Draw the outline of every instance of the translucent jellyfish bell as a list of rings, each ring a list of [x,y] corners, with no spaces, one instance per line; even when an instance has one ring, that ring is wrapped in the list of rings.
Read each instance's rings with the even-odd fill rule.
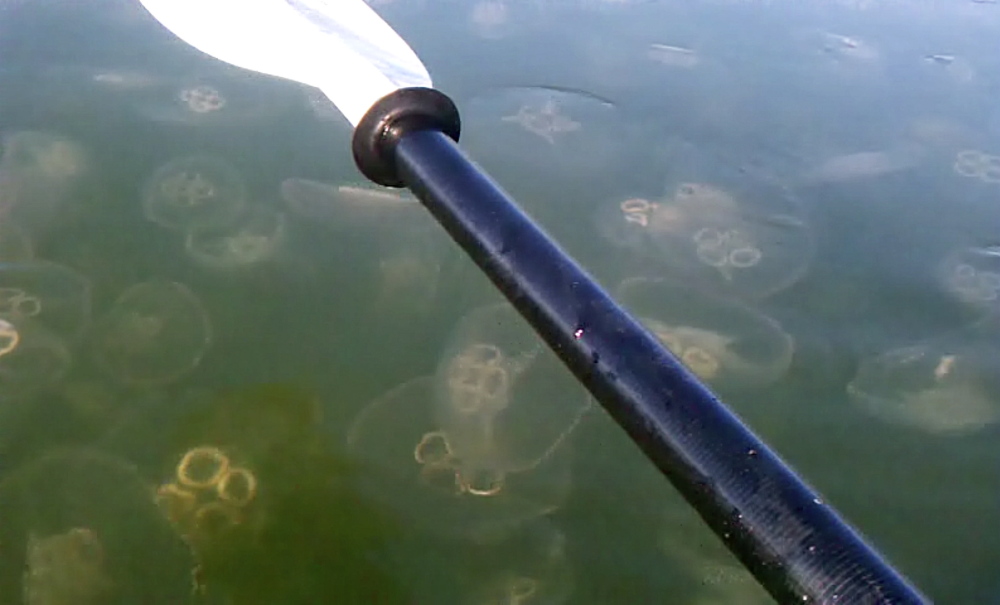
[[[478,0],[470,9],[468,20],[472,31],[479,37],[486,39],[500,39],[510,34],[511,28],[509,24],[511,18],[509,6],[502,0]]]
[[[794,340],[778,323],[739,303],[718,298],[699,292],[685,284],[665,280],[636,278],[625,281],[618,289],[618,296],[624,306],[644,324],[683,363],[710,386],[724,390],[764,386],[781,378],[790,367],[794,348]]]
[[[20,171],[26,171],[57,180],[68,179],[81,176],[90,166],[87,153],[79,144],[65,136],[41,131],[20,131],[4,137],[4,150],[2,164],[3,168]]]
[[[585,91],[542,87],[507,87],[493,90],[469,100],[463,114],[463,146],[489,170],[551,170],[569,176],[575,181],[595,170],[604,175],[623,155],[621,120],[618,109],[613,102]]]
[[[573,570],[566,552],[566,538],[562,531],[545,519],[538,519],[518,528],[514,533],[496,539],[476,540],[465,558],[470,568],[467,573],[459,572],[469,585],[461,602],[465,605],[558,605],[567,601],[573,589]]]
[[[0,315],[0,403],[23,401],[46,389],[56,388],[72,365],[72,356],[66,342],[58,335],[34,320]]]
[[[768,181],[752,178],[715,160],[686,143],[674,143],[667,151],[672,169],[666,197],[659,199],[628,197],[601,206],[596,213],[597,231],[613,245],[628,248],[641,257],[658,262],[673,277],[689,280],[720,294],[751,298],[762,298],[788,287],[804,274],[813,255],[815,244],[812,232],[799,205],[782,187]]]
[[[583,130],[583,124],[572,117],[567,105],[577,105],[588,96],[582,92],[578,94],[567,91],[559,91],[552,89],[538,88],[533,89],[512,90],[507,93],[511,98],[503,101],[514,101],[518,104],[515,113],[501,117],[502,121],[542,139],[551,144],[555,144],[557,136]],[[595,105],[591,110],[601,112],[598,108],[609,109],[610,104],[594,97]]]
[[[14,324],[7,320],[0,318],[0,357],[7,355],[17,349],[20,343],[21,337],[20,332]]]
[[[677,588],[687,596],[684,602],[690,605],[767,605],[774,602],[744,566],[739,563],[705,527],[701,519],[678,497],[671,498],[658,539],[660,548],[670,562],[669,569],[677,572],[683,583]]]
[[[161,280],[152,280],[129,287],[101,319],[96,322],[92,335],[94,361],[118,381],[128,385],[159,385],[175,381],[196,368],[210,346],[212,333],[209,317],[199,298],[183,284]]]
[[[943,435],[964,435],[994,424],[1000,419],[1000,347],[996,346],[995,335],[991,338],[962,338],[951,336],[890,350],[864,360],[847,388],[850,398],[868,413],[887,422],[911,427],[929,433]]]
[[[946,292],[963,303],[983,312],[988,312],[1000,309],[1000,246],[960,248],[946,256],[938,267],[936,273]]]
[[[162,78],[154,73],[138,70],[110,68],[88,68],[83,68],[82,76],[93,85],[111,92],[120,93],[146,90],[163,84]]]
[[[289,178],[281,183],[281,195],[292,217],[320,223],[326,228],[351,235],[363,234],[367,243],[375,242],[375,249],[359,258],[360,262],[368,265],[361,268],[375,274],[374,301],[369,310],[382,325],[390,318],[408,321],[416,314],[430,311],[437,294],[441,274],[451,243],[431,216],[411,194],[401,190],[370,185],[334,184],[299,178]]]
[[[176,88],[170,107],[176,110],[176,117],[177,121],[199,120],[211,115],[225,111],[230,104],[226,94],[221,91],[218,87],[206,82],[199,83],[194,82]]]
[[[210,552],[231,537],[231,532],[246,524],[252,526],[258,515],[257,505],[259,480],[255,471],[233,448],[222,448],[208,444],[202,444],[188,449],[180,455],[167,479],[157,487],[155,500],[161,511],[174,528],[197,553]]]
[[[218,588],[235,603],[307,601],[312,602],[388,603],[405,602],[388,596],[399,594],[395,579],[382,572],[374,557],[388,537],[397,535],[397,527],[370,502],[362,500],[351,482],[354,472],[341,447],[333,446],[321,426],[322,402],[313,392],[291,384],[267,383],[224,390],[216,394],[203,392],[183,401],[183,389],[156,405],[158,409],[129,421],[109,445],[133,450],[157,469],[156,501],[173,526],[188,540],[199,562],[198,585]],[[163,447],[157,455],[149,456],[159,442]]]
[[[450,241],[434,222],[425,219],[405,230],[392,230],[379,239],[381,252],[377,268],[377,294],[371,310],[384,322],[386,317],[411,317],[415,315],[430,313],[437,298],[443,269],[449,250]]]
[[[504,303],[476,309],[461,320],[454,330],[438,368],[434,417],[447,436],[453,450],[464,463],[500,470],[519,470],[532,467],[565,441],[589,408],[591,401],[569,372],[547,348],[511,305]]]
[[[840,183],[879,177],[911,169],[926,160],[928,155],[922,147],[910,144],[884,150],[847,153],[828,158],[806,170],[799,178],[799,185],[816,185],[826,183]]]
[[[923,145],[935,150],[945,150],[952,151],[961,147],[967,142],[976,138],[977,134],[968,126],[951,118],[935,115],[921,115],[910,121],[906,129],[906,136],[918,144]]]
[[[154,121],[181,125],[204,126],[212,124],[238,123],[262,118],[290,108],[293,96],[284,94],[285,89],[265,79],[241,73],[235,76],[201,77],[187,78],[159,87],[144,95],[145,100],[135,107],[139,114]]]
[[[1000,183],[1000,156],[975,149],[963,149],[956,154],[952,167],[954,173],[963,178],[976,180],[989,185]]]
[[[517,473],[485,468],[465,468],[433,417],[434,379],[426,377],[412,380],[392,390],[363,409],[352,422],[347,439],[349,451],[360,467],[358,480],[363,491],[368,497],[383,504],[406,520],[434,532],[454,536],[504,532],[524,522],[552,512],[564,502],[570,490],[571,452],[565,445],[553,449],[532,468]]]
[[[77,378],[67,380],[60,391],[61,399],[67,409],[71,410],[73,416],[101,431],[105,430],[124,417],[129,409],[125,402],[111,385],[99,378]]]
[[[380,325],[386,325],[387,320],[411,321],[414,315],[430,311],[436,298],[443,268],[452,244],[429,214],[411,194],[395,189],[370,185],[334,184],[298,178],[290,178],[281,183],[281,195],[292,217],[322,224],[325,228],[351,236],[363,236],[369,251],[358,257],[356,262],[361,270],[374,274],[374,302],[368,309]]]
[[[0,316],[29,319],[45,325],[57,334],[72,340],[86,328],[91,318],[92,300],[92,290],[90,280],[78,272],[65,266],[47,261],[36,260],[32,261],[4,263],[0,266]]]
[[[128,94],[163,85],[162,79],[153,73],[147,71],[113,67],[65,65],[53,65],[39,70],[38,76],[44,83],[64,96],[70,96],[70,91],[76,92],[77,99],[84,97],[93,102],[96,98],[87,94],[103,93],[103,96],[97,98],[106,103],[113,101],[116,97],[121,98]]]
[[[92,451],[75,450],[49,454],[17,470],[0,484],[0,510],[5,522],[0,527],[0,577],[5,578],[5,601],[44,604],[148,603],[161,604],[186,602],[190,599],[191,577],[195,564],[186,546],[159,515],[150,496],[150,488],[142,481],[135,468],[122,461]]]
[[[799,34],[809,38],[811,43],[816,44],[816,49],[826,55],[832,63],[846,67],[852,68],[877,66],[881,62],[882,54],[876,46],[858,37],[832,32],[810,30]]]
[[[158,168],[149,179],[144,189],[143,204],[146,216],[149,220],[165,227],[185,232],[201,228],[224,227],[231,225],[243,214],[246,203],[245,185],[238,171],[225,160],[211,156],[198,155],[176,158]]]
[[[646,55],[648,59],[662,65],[674,68],[692,69],[698,66],[703,60],[696,51],[688,48],[658,43],[654,43],[649,45]]]
[[[977,72],[972,63],[962,57],[948,54],[932,54],[924,57],[923,62],[934,76],[943,76],[945,85],[952,84],[965,85],[977,80]],[[940,80],[934,83],[941,84]]]
[[[69,201],[92,170],[92,162],[89,154],[80,144],[69,138],[58,134],[36,131],[20,131],[4,137],[3,142],[4,151],[0,164],[0,215],[16,222],[33,234],[45,228],[55,219],[62,204]]]
[[[373,307],[377,309],[385,310],[401,302],[406,302],[409,308],[419,313],[428,311],[435,297],[440,277],[441,265],[435,258],[423,258],[419,256],[421,250],[417,250],[418,257],[403,250],[379,260],[379,292]]]
[[[280,188],[282,197],[294,216],[309,220],[317,220],[336,228],[351,229],[361,225],[372,227],[384,227],[388,224],[395,225],[412,219],[425,211],[413,196],[400,190],[372,185],[332,184],[301,178],[290,178],[283,181]]]
[[[284,213],[263,205],[257,204],[249,207],[243,217],[231,226],[196,228],[188,233],[185,244],[186,253],[198,264],[210,269],[223,270],[237,269],[259,264],[272,258],[280,249],[286,238],[286,221]]]

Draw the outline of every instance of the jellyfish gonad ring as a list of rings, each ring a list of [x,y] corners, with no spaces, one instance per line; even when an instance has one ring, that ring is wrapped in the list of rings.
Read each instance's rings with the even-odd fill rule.
[[[229,469],[229,458],[219,448],[212,446],[200,446],[188,450],[183,457],[177,467],[176,474],[178,481],[183,485],[200,489],[212,487],[221,481]]]
[[[235,467],[228,470],[216,484],[216,489],[219,499],[223,501],[238,507],[243,507],[254,501],[257,490],[257,481],[255,475],[247,469]]]
[[[20,335],[15,326],[6,320],[0,319],[0,357],[1,357],[13,351],[18,347],[20,340]]]
[[[220,502],[210,502],[203,505],[196,511],[194,516],[195,526],[202,535],[209,537],[219,534],[240,524],[242,520],[239,512],[235,509]]]

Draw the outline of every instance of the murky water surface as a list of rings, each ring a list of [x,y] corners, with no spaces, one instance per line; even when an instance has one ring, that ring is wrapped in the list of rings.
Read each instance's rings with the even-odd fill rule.
[[[0,602],[36,605],[146,603],[411,603],[539,605],[667,602],[694,605],[767,603],[768,598],[408,193],[368,185],[351,162],[349,126],[317,90],[221,65],[176,41],[129,0],[39,1],[0,4],[0,583]],[[928,594],[941,603],[987,603],[999,598],[1000,538],[1000,208],[1000,4],[982,1],[748,0],[372,0],[372,5],[409,41],[463,113],[463,147],[659,338]]]

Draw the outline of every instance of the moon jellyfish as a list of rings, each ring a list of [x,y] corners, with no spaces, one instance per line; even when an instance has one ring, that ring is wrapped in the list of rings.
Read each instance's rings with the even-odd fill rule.
[[[227,104],[227,100],[223,94],[217,89],[207,84],[201,84],[180,89],[176,96],[176,100],[183,109],[197,114],[206,114],[222,110]]]
[[[231,225],[243,214],[246,201],[246,192],[243,180],[238,171],[223,159],[210,156],[194,155],[174,159],[158,168],[149,179],[145,187],[143,202],[146,217],[151,221],[168,228],[186,232],[199,228],[224,227]]]
[[[77,193],[84,180],[92,172],[92,163],[88,152],[78,143],[62,135],[37,131],[20,131],[3,138],[4,151],[0,164],[0,217],[14,221],[33,234],[44,229],[56,218],[60,207]]]
[[[22,581],[25,601],[29,603],[98,602],[112,589],[112,580],[106,571],[103,544],[94,531],[84,527],[74,527],[62,533],[55,534],[42,538],[34,533],[29,533],[26,548],[26,570]]]
[[[72,450],[49,454],[18,469],[0,484],[0,513],[5,521],[0,528],[0,578],[5,596],[20,602],[42,605],[121,603],[161,604],[187,602],[191,591],[191,573],[194,563],[187,548],[160,517],[145,485],[136,470],[125,462],[92,451]]]
[[[976,79],[976,71],[970,62],[963,58],[947,54],[932,54],[924,57],[924,63],[943,73],[951,81],[958,84],[968,84],[972,82]]]
[[[428,311],[436,293],[441,271],[440,264],[431,260],[427,262],[404,252],[379,260],[379,279],[380,283],[379,294],[373,306],[377,309],[386,309],[400,302],[407,302],[407,307],[418,313]]]
[[[357,232],[359,228],[369,230],[378,250],[363,259],[372,262],[370,269],[376,273],[375,300],[370,310],[383,322],[389,317],[400,317],[428,311],[436,297],[443,265],[449,250],[450,240],[443,236],[438,225],[411,195],[392,188],[355,185],[337,185],[292,177],[281,184],[281,194],[292,214],[298,217],[321,222],[335,231]]]
[[[975,149],[966,149],[958,152],[955,157],[952,168],[954,173],[962,177],[977,180],[989,184],[1000,183],[1000,155],[989,154]]]
[[[824,183],[841,183],[877,177],[910,169],[920,164],[926,158],[926,154],[920,147],[911,146],[877,151],[866,151],[840,155],[830,158],[807,170],[800,178],[800,185],[812,185]]]
[[[233,454],[215,446],[206,444],[190,448],[180,456],[171,477],[157,488],[155,500],[162,512],[188,544],[198,552],[212,549],[220,540],[224,540],[229,532],[255,520],[257,513],[254,506],[258,493],[258,479],[252,468],[244,465]]]
[[[479,37],[492,40],[499,39],[510,33],[510,9],[504,0],[479,0],[472,5],[468,20],[474,33]]]
[[[917,144],[926,146],[932,149],[942,149],[953,150],[961,147],[963,143],[975,138],[976,134],[971,128],[952,119],[933,115],[923,115],[915,118],[909,123],[906,129],[906,136]]]
[[[554,145],[556,136],[563,133],[569,133],[578,131],[583,127],[581,123],[574,120],[567,115],[561,112],[556,100],[548,97],[539,107],[533,107],[526,105],[522,105],[515,114],[502,117],[503,121],[517,126],[527,132],[535,135]]]
[[[570,374],[512,306],[505,303],[472,310],[454,329],[437,371],[437,394],[434,414],[452,449],[464,465],[473,470],[516,471],[532,468],[566,440],[590,406],[590,400]]]
[[[718,181],[698,181],[697,173],[701,170],[690,165],[678,167],[677,178],[681,179],[663,199],[629,198],[602,206],[596,216],[598,231],[613,245],[630,249],[641,257],[659,261],[673,277],[689,280],[709,290],[725,295],[754,298],[762,298],[788,287],[804,274],[815,248],[813,235],[797,204],[783,189],[772,184],[720,172]]]
[[[376,559],[388,538],[398,537],[398,527],[371,502],[360,498],[350,480],[354,471],[341,448],[332,445],[321,425],[323,404],[315,394],[290,384],[259,384],[197,397],[197,402],[176,416],[177,400],[169,401],[163,413],[173,416],[165,450],[156,459],[159,477],[156,498],[161,511],[194,550],[199,563],[198,586],[219,589],[235,603],[268,602],[316,602],[397,603],[387,595],[400,592],[396,580],[379,569]],[[141,420],[130,427],[129,434],[141,433],[135,443],[144,453],[150,451],[149,440],[163,434],[163,416]]]
[[[360,468],[359,487],[372,499],[383,504],[407,521],[432,531],[453,536],[462,536],[509,531],[513,527],[556,510],[566,499],[570,490],[571,452],[564,441],[534,461],[533,466],[515,471],[481,467],[474,472],[467,472],[458,454],[434,417],[434,378],[425,377],[412,380],[393,389],[364,408],[352,422],[347,438],[348,448]]]
[[[336,228],[351,229],[359,225],[382,227],[388,222],[408,221],[425,211],[411,194],[396,189],[371,185],[337,185],[301,178],[288,178],[281,183],[281,196],[294,215],[309,220],[319,220]]]
[[[701,293],[685,284],[670,281],[637,278],[625,281],[618,289],[618,295],[624,306],[634,315],[691,371],[711,386],[723,390],[764,386],[781,378],[790,369],[795,341],[778,323],[739,303],[725,300]]]
[[[774,602],[749,572],[706,529],[700,519],[687,509],[685,503],[677,499],[672,501],[658,540],[660,548],[670,561],[671,571],[676,570],[684,582],[677,587],[688,596],[684,602],[690,605],[767,605]]]
[[[1000,421],[1000,348],[996,347],[995,334],[992,339],[974,336],[970,338],[947,337],[890,350],[864,360],[847,388],[850,398],[871,415],[890,423],[904,425],[929,433],[941,435],[964,435]]]
[[[822,51],[839,60],[864,64],[871,64],[880,60],[881,54],[877,48],[861,39],[850,36],[827,32],[820,32],[820,38]]]
[[[38,131],[20,131],[4,137],[3,143],[4,149],[1,165],[4,170],[23,171],[31,176],[44,177],[58,181],[79,177],[90,167],[88,154],[80,144],[62,135]]]
[[[284,242],[286,234],[286,221],[283,213],[262,205],[253,205],[247,209],[246,214],[233,225],[224,228],[220,227],[196,228],[187,234],[185,246],[186,253],[197,263],[209,269],[226,270],[241,268],[262,263],[272,258]]]
[[[693,50],[686,48],[663,44],[655,43],[650,45],[647,51],[647,57],[651,60],[666,66],[688,69],[696,67],[701,61],[699,55]]]
[[[155,121],[199,126],[217,123],[248,121],[272,114],[289,107],[290,97],[283,96],[283,90],[264,79],[241,74],[237,77],[219,77],[193,78],[155,89],[143,97],[147,100],[136,107],[138,114]]]
[[[146,90],[163,85],[163,79],[151,72],[137,70],[108,67],[65,65],[55,65],[38,70],[39,79],[52,87],[58,87],[58,94],[65,96],[75,96],[77,100],[82,96],[93,102],[96,98],[85,93],[109,93],[120,97],[130,93]],[[106,104],[115,97],[104,96],[99,99]]]
[[[513,533],[496,539],[481,539],[469,546],[466,559],[469,569],[458,571],[470,585],[466,590],[466,596],[460,602],[466,605],[559,605],[567,601],[573,589],[573,570],[566,554],[566,539],[562,532],[550,522],[540,519],[519,528]]]
[[[0,357],[8,354],[17,349],[20,342],[20,333],[14,325],[6,320],[0,318]]]
[[[0,316],[16,319],[31,319],[45,325],[55,332],[70,339],[77,337],[90,322],[92,299],[91,283],[88,278],[68,267],[47,261],[4,262],[0,267]]]
[[[86,76],[89,81],[102,88],[116,92],[131,92],[145,90],[162,85],[163,81],[160,76],[150,72],[134,70],[112,68],[92,70],[88,69]]]
[[[1000,247],[990,246],[959,249],[944,257],[937,270],[937,276],[947,292],[963,303],[985,312],[1000,309]]]
[[[104,431],[115,421],[124,416],[128,408],[123,400],[109,384],[97,379],[77,379],[68,380],[61,390],[61,399],[67,409],[71,411],[72,415],[98,430]]]
[[[152,280],[131,286],[117,300],[109,311],[95,324],[92,336],[94,361],[122,384],[146,386],[166,384],[177,380],[196,368],[207,351],[212,339],[212,332],[208,314],[198,297],[182,284],[161,280]]]
[[[605,175],[609,167],[621,159],[622,132],[619,111],[612,102],[588,92],[541,87],[509,87],[495,90],[474,98],[466,103],[463,115],[463,144],[475,158],[489,169],[522,169],[530,167],[535,173],[542,168],[572,174],[575,181],[588,171],[598,171]]]
[[[431,312],[442,282],[442,273],[451,242],[427,216],[423,221],[403,230],[392,230],[379,239],[380,251],[377,268],[377,293],[371,309],[381,322],[388,317],[405,317],[411,320],[413,316]]]
[[[72,357],[68,345],[61,337],[34,320],[0,315],[0,402],[18,402],[26,400],[46,389],[56,388],[72,365]]]

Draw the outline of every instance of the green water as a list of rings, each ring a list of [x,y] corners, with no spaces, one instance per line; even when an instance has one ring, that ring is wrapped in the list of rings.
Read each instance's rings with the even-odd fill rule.
[[[0,603],[603,603],[753,604],[768,599],[599,407],[593,404],[420,207],[367,188],[351,162],[349,126],[305,87],[228,68],[183,46],[129,5],[109,0],[71,9],[54,2],[0,12],[0,130],[0,320],[0,408]],[[995,52],[1000,5],[973,2],[755,1],[543,2],[394,0],[375,7],[408,40],[463,113],[462,146],[890,560],[938,603],[989,603],[1000,597],[998,422],[1000,415],[1000,260],[995,232],[1000,222],[1000,63]],[[169,205],[179,194],[201,202]]]

